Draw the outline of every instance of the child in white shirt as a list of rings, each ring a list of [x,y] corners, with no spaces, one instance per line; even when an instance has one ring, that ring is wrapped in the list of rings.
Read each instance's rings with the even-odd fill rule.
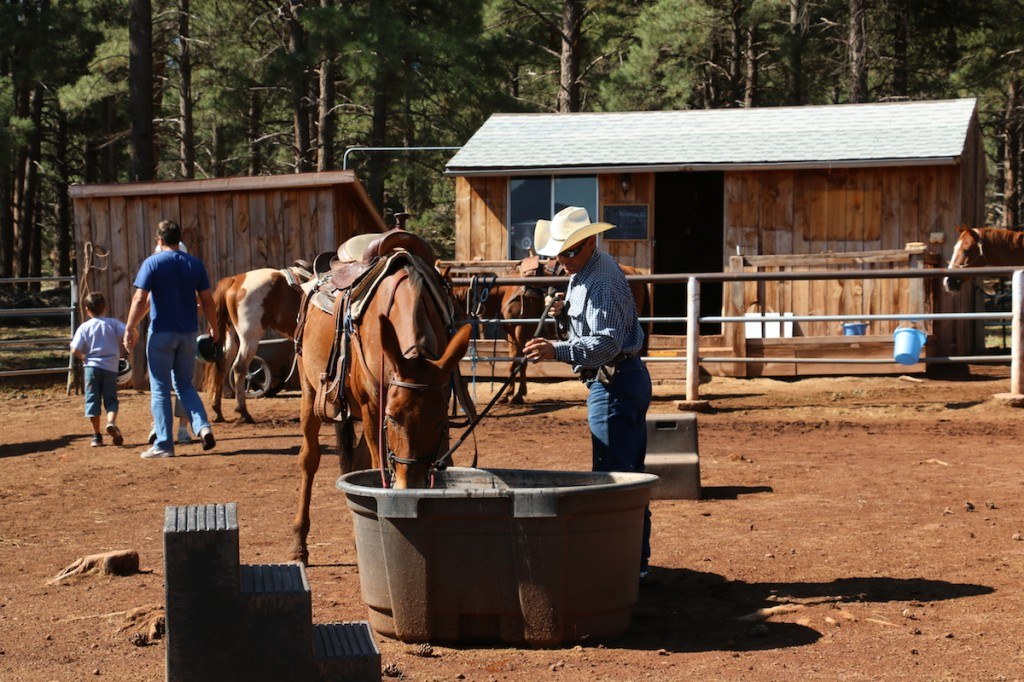
[[[102,316],[106,311],[105,297],[99,293],[91,293],[85,297],[83,304],[89,319],[77,329],[71,343],[71,351],[84,363],[85,416],[89,418],[93,428],[91,447],[103,446],[103,439],[100,430],[101,407],[105,407],[107,412],[106,433],[111,436],[113,444],[119,446],[123,443],[123,436],[116,424],[118,405],[117,391],[118,365],[120,354],[120,342],[125,333],[125,324],[119,320]]]

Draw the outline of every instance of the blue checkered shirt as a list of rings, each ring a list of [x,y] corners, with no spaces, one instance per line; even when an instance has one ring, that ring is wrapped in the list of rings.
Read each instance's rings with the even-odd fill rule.
[[[569,319],[569,340],[554,342],[555,359],[571,364],[577,373],[582,369],[593,369],[609,363],[622,353],[637,355],[643,346],[643,331],[638,319],[635,300],[624,274],[611,256],[597,249],[580,271],[570,277],[566,295],[566,309]]]

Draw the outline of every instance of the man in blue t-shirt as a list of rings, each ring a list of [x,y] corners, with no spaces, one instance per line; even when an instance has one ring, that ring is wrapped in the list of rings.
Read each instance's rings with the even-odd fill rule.
[[[215,320],[215,309],[206,268],[199,259],[180,250],[181,230],[175,221],[165,220],[159,224],[156,237],[159,251],[144,261],[134,282],[136,289],[127,319],[124,346],[130,353],[138,338],[137,326],[149,308],[150,312],[149,334],[146,348],[151,389],[151,405],[157,436],[151,447],[140,454],[142,458],[174,457],[172,392],[172,388],[189,414],[193,432],[199,435],[204,451],[214,447],[215,441],[202,401],[192,383],[194,368],[198,326],[196,307],[197,293],[207,322]],[[215,342],[220,342],[216,331],[212,326],[209,332]]]

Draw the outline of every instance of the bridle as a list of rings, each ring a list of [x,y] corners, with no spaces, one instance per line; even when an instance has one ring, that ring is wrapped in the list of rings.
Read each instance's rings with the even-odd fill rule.
[[[975,239],[975,243],[978,252],[977,256],[960,264],[950,264],[950,269],[960,269],[964,268],[977,267],[985,264],[985,259],[984,246],[981,240]],[[967,253],[968,249],[961,249],[961,252]]]

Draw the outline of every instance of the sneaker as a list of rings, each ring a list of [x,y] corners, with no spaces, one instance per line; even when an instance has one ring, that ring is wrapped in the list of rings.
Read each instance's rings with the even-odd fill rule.
[[[188,444],[192,442],[191,436],[187,427],[180,427],[177,433],[176,443],[181,444]]]
[[[150,432],[147,440],[148,444],[152,445],[156,442],[157,436],[156,430],[154,426]]]
[[[90,447],[98,447],[103,446],[102,434],[94,434],[91,438]]]
[[[160,449],[154,445],[141,453],[140,457],[144,459],[155,458],[162,458],[173,457],[174,453]]]
[[[200,431],[199,436],[202,442],[202,448],[204,451],[212,449],[215,445],[215,440],[212,431],[209,427],[203,427]]]
[[[106,426],[106,433],[111,436],[113,444],[120,447],[123,443],[123,437],[118,427],[113,423],[108,423]]]

